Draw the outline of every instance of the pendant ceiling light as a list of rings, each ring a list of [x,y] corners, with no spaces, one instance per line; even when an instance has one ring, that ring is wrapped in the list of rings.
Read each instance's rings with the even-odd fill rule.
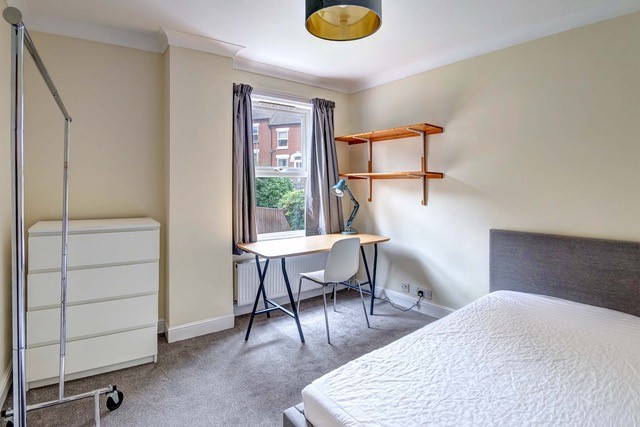
[[[320,38],[335,41],[343,41],[354,40],[366,37],[376,32],[382,24],[382,0],[306,0],[306,28],[312,34]]]

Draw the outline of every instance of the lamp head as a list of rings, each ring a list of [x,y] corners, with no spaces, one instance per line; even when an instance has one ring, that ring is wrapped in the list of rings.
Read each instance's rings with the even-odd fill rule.
[[[344,179],[340,179],[337,184],[332,187],[331,190],[332,194],[333,194],[338,197],[343,197],[344,193],[343,191],[346,186],[347,188],[346,182]]]

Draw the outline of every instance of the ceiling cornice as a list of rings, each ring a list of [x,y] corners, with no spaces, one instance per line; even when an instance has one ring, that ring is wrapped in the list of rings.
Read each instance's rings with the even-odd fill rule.
[[[17,8],[22,12],[24,22],[29,30],[76,38],[137,49],[142,50],[162,53],[165,49],[162,38],[159,34],[151,34],[135,32],[62,19],[48,17],[32,13],[25,0],[6,0],[6,4]]]
[[[233,58],[235,69],[246,71],[349,94],[361,91],[447,65],[557,33],[612,18],[639,11],[640,2],[636,0],[611,1],[588,7],[576,12],[560,16],[552,20],[522,28],[489,40],[481,40],[437,58],[416,61],[358,80],[349,80],[316,76],[242,58],[237,58],[236,54],[245,47],[236,44],[168,29],[162,29],[157,33],[141,33],[67,20],[63,18],[52,18],[32,13],[25,0],[5,0],[7,5],[19,8],[23,13],[25,23],[30,30],[77,38],[159,53],[163,53],[169,44]]]
[[[164,36],[165,45],[163,51],[169,46],[176,46],[200,51],[226,57],[234,58],[238,52],[244,48],[244,46],[205,37],[162,28],[161,30]]]
[[[291,70],[241,58],[236,57],[234,60],[234,69],[263,75],[312,86],[335,91],[345,93],[350,93],[351,89],[350,85],[342,80],[325,78],[320,77]]]
[[[60,20],[55,20],[41,16],[35,15],[25,17],[25,22],[28,29],[41,32],[82,39],[109,44],[158,53],[162,53],[165,49],[163,45],[162,38],[159,34],[146,34],[114,29],[107,27],[75,22],[71,23]]]

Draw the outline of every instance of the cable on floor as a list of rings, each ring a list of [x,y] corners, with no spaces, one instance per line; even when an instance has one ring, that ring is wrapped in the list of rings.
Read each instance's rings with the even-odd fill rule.
[[[388,302],[391,306],[392,308],[405,312],[409,311],[418,306],[424,297],[420,296],[416,302],[410,307],[408,308],[403,308],[405,307],[395,305],[389,298],[385,296],[386,297],[375,297],[375,300],[376,299]],[[357,289],[348,288],[346,289],[352,290],[358,292]]]
[[[412,310],[413,308],[418,306],[423,298],[421,295],[418,300],[410,307],[408,308],[404,308],[400,306],[396,306],[388,297],[381,298],[377,297],[375,298],[381,300],[386,301],[394,308],[401,311],[406,312]]]

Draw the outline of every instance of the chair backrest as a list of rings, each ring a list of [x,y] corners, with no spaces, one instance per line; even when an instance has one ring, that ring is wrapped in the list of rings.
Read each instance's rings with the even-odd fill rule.
[[[354,276],[357,272],[359,267],[359,257],[360,239],[357,237],[340,240],[334,243],[328,256],[324,276],[326,283],[336,283],[348,280]]]

